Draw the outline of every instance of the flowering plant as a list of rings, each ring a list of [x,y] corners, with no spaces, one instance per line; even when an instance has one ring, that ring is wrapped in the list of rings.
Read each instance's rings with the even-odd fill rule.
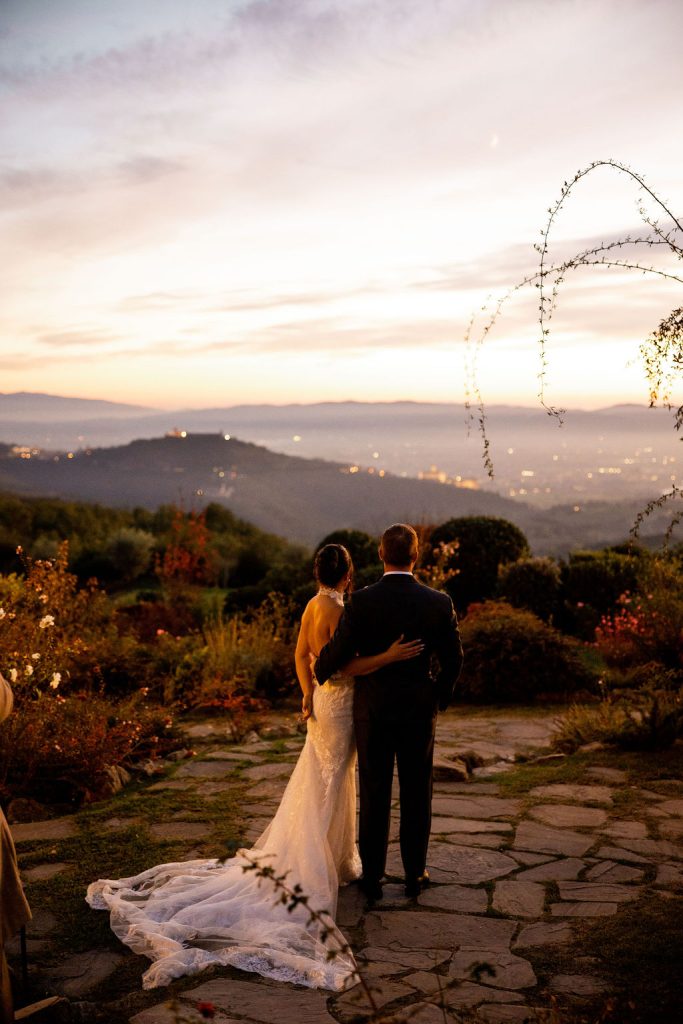
[[[75,576],[67,571],[68,548],[64,543],[53,561],[24,558],[26,576],[0,577],[0,670],[14,688],[15,711],[0,728],[0,796],[27,795],[43,800],[79,800],[103,791],[107,769],[159,753],[168,747],[172,722],[168,711],[148,704],[146,688],[138,688],[127,699],[112,701],[106,694],[106,681],[101,667],[107,658],[118,657],[122,649],[114,611],[106,596],[92,584],[79,590]]]
[[[627,592],[620,596],[617,609],[613,614],[603,616],[596,630],[595,644],[609,666],[620,668],[627,668],[634,665],[656,662],[670,669],[683,669],[683,590],[681,576],[675,565],[662,561],[656,561],[649,568],[641,583],[640,593],[634,594]]]

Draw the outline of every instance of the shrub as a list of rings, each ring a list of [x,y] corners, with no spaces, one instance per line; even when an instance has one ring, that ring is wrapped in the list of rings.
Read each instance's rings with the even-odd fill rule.
[[[524,703],[542,694],[562,695],[592,684],[593,678],[580,659],[580,646],[574,641],[565,637],[529,611],[520,610],[501,602],[487,602],[480,605],[471,605],[461,629],[465,655],[464,668],[455,693],[459,698],[476,702],[505,703]]]
[[[279,595],[271,594],[258,608],[249,613],[235,615],[227,621],[219,620],[205,628],[206,659],[203,668],[203,680],[208,681],[223,679],[233,693],[237,688],[248,692],[256,691],[269,698],[279,696],[291,688],[294,678],[294,647],[295,639],[291,603]]]
[[[135,760],[162,752],[171,746],[172,720],[168,711],[147,705],[145,691],[140,692],[115,706],[101,694],[83,693],[63,697],[55,693],[42,693],[23,703],[0,728],[0,797],[26,795],[38,800],[79,802],[92,795],[97,795],[106,782],[106,768],[118,765],[131,767]]]
[[[601,551],[582,551],[571,553],[568,563],[561,566],[562,604],[557,623],[563,630],[587,640],[593,640],[595,629],[603,616],[612,612],[617,606],[621,595],[634,592],[638,589],[644,558],[640,555],[632,555],[608,549]]]
[[[667,668],[677,670],[683,668],[683,574],[675,563],[658,559],[652,561],[642,575],[640,593],[634,594],[626,593],[621,595],[614,613],[603,616],[595,632],[596,647],[610,666],[625,668],[631,665],[656,662]]]
[[[675,669],[667,668],[658,662],[653,661],[640,664],[630,664],[620,668],[606,667],[602,673],[603,686],[611,692],[645,689],[664,691],[675,691],[683,686],[683,668]]]
[[[560,588],[560,569],[551,558],[530,558],[516,561],[500,567],[498,579],[498,593],[501,598],[515,607],[528,609],[544,621],[548,622],[552,618],[557,606]]]
[[[641,693],[632,694],[628,698],[608,696],[595,706],[573,705],[560,721],[553,743],[560,749],[571,752],[588,743],[601,742],[627,750],[659,750],[669,748],[678,738],[683,737],[683,691],[669,692],[648,690]]]
[[[77,578],[68,571],[68,546],[64,541],[54,561],[25,559],[26,579],[14,575],[0,578],[0,660],[3,672],[12,684],[17,705],[35,692],[72,686],[83,689],[101,680],[96,671],[98,653],[116,646],[118,639],[114,612],[106,596],[92,584],[79,590]]]
[[[114,609],[107,597],[93,586],[78,589],[76,577],[67,570],[68,548],[64,542],[55,561],[25,559],[26,576],[0,577],[0,664],[14,691],[15,711],[0,729],[0,795],[28,794],[46,799],[79,799],[101,786],[104,769],[152,753],[163,746],[169,712],[148,705],[144,688],[122,701],[112,703],[105,695],[105,686],[112,683],[110,673],[125,672],[126,659],[138,654],[133,637],[118,634]],[[125,678],[120,686],[130,689],[131,678]]]
[[[144,574],[149,568],[155,543],[155,538],[151,533],[139,529],[124,527],[115,532],[108,540],[107,551],[117,576],[124,582],[129,583]]]
[[[458,571],[446,583],[446,588],[460,612],[464,612],[471,603],[485,601],[492,597],[496,590],[499,568],[503,564],[516,561],[530,553],[526,537],[518,527],[502,518],[482,516],[453,518],[435,529],[428,540],[432,550],[438,550],[441,544],[458,542],[451,558],[445,568]],[[430,559],[428,551],[425,561],[429,565]]]

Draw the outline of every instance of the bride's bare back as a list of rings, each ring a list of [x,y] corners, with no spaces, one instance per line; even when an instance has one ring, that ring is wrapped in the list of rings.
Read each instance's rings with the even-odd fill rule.
[[[308,655],[317,658],[322,648],[332,637],[336,629],[343,610],[341,599],[337,600],[323,593],[319,593],[309,601],[303,614],[297,646],[297,654]]]
[[[312,698],[316,683],[313,674],[313,664],[321,650],[334,634],[343,612],[343,600],[341,591],[333,591],[331,595],[321,591],[309,601],[303,614],[295,654],[296,671],[303,693],[302,712],[305,719],[312,714]],[[403,643],[403,636],[399,636],[387,650],[378,654],[363,657],[355,656],[343,670],[344,674],[359,676],[370,673],[394,661],[410,659],[421,654],[424,646],[421,640]]]

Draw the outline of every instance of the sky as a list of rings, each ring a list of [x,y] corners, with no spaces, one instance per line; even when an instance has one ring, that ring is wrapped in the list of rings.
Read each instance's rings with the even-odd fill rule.
[[[466,383],[464,335],[471,316],[537,268],[536,241],[563,181],[594,160],[613,158],[637,170],[677,216],[683,215],[683,3],[672,0],[306,0],[0,0],[0,392],[30,391],[127,402],[162,408],[353,400],[463,401]],[[570,273],[561,290],[548,347],[547,396],[555,404],[587,408],[647,399],[638,345],[681,300],[683,284],[621,270],[583,268]],[[530,286],[507,304],[479,352],[477,380],[486,401],[533,404],[538,390],[538,293]],[[639,233],[639,190],[625,177],[602,167],[580,182],[558,217],[550,238],[550,258],[563,259],[601,241]],[[655,248],[644,255],[660,269],[682,273],[671,253]]]

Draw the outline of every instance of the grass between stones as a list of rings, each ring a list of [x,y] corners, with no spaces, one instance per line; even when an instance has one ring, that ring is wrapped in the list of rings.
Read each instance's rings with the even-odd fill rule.
[[[571,944],[524,949],[523,955],[530,960],[538,977],[541,991],[555,974],[588,974],[602,979],[607,992],[615,993],[614,997],[595,996],[585,1001],[579,1012],[562,1005],[564,999],[558,996],[557,1020],[564,1024],[606,1022],[617,1024],[670,1024],[683,1018],[683,897],[677,894],[659,894],[647,889],[640,900],[622,906],[614,917],[574,921],[575,939]],[[590,783],[587,769],[601,767],[617,768],[627,773],[628,785],[614,785],[612,817],[625,818],[643,808],[643,797],[638,790],[652,788],[663,794],[679,787],[667,785],[683,779],[683,747],[679,745],[663,751],[624,751],[608,750],[572,755],[557,764],[521,764],[512,771],[489,779],[499,784],[501,795],[523,797],[534,787],[554,783]],[[547,887],[547,903],[558,898],[557,887],[550,883]],[[654,875],[654,864],[647,873]]]
[[[127,1006],[120,1016],[121,1022],[128,1019],[131,999],[136,1010],[150,1003],[150,993],[141,992],[141,976],[148,964],[144,958],[132,955],[118,940],[110,929],[108,912],[91,910],[85,901],[85,891],[90,882],[103,877],[115,878],[133,875],[155,864],[199,857],[229,858],[242,844],[244,823],[240,808],[240,799],[244,788],[238,777],[232,776],[230,789],[207,797],[202,795],[202,784],[199,780],[196,789],[149,791],[158,778],[131,786],[114,797],[82,810],[75,816],[79,834],[71,838],[22,843],[17,847],[22,870],[39,864],[65,862],[70,865],[64,872],[48,880],[27,884],[27,895],[34,913],[47,911],[55,917],[56,925],[49,935],[49,949],[30,956],[29,975],[32,998],[40,998],[49,993],[49,982],[41,979],[41,972],[58,966],[65,956],[99,950],[122,954],[123,960],[112,975],[98,986],[96,996],[99,1003],[123,999]],[[207,838],[197,841],[156,838],[149,831],[149,825],[177,821],[205,822],[211,826]],[[108,829],[105,822],[114,819],[137,819],[126,827]],[[120,1019],[114,1012],[110,1019]]]
[[[538,947],[524,950],[523,954],[532,964],[542,989],[555,974],[586,974],[600,978],[611,997],[595,996],[585,1001],[577,1016],[565,1005],[557,1016],[560,1022],[609,1022],[613,1024],[670,1024],[683,1018],[683,994],[681,990],[681,965],[683,961],[683,931],[680,926],[683,897],[663,898],[655,894],[648,894],[640,900],[623,908],[613,917],[580,921],[576,922],[575,939],[570,945]]]
[[[561,762],[546,764],[521,763],[512,771],[489,777],[485,780],[499,784],[502,797],[523,795],[536,786],[554,783],[587,783],[585,773],[587,768],[608,767],[621,769],[628,774],[630,786],[647,786],[660,780],[683,779],[683,745],[660,751],[627,751],[607,750],[569,755]],[[626,787],[615,787],[615,807],[620,814],[628,808],[629,802],[633,799]]]

